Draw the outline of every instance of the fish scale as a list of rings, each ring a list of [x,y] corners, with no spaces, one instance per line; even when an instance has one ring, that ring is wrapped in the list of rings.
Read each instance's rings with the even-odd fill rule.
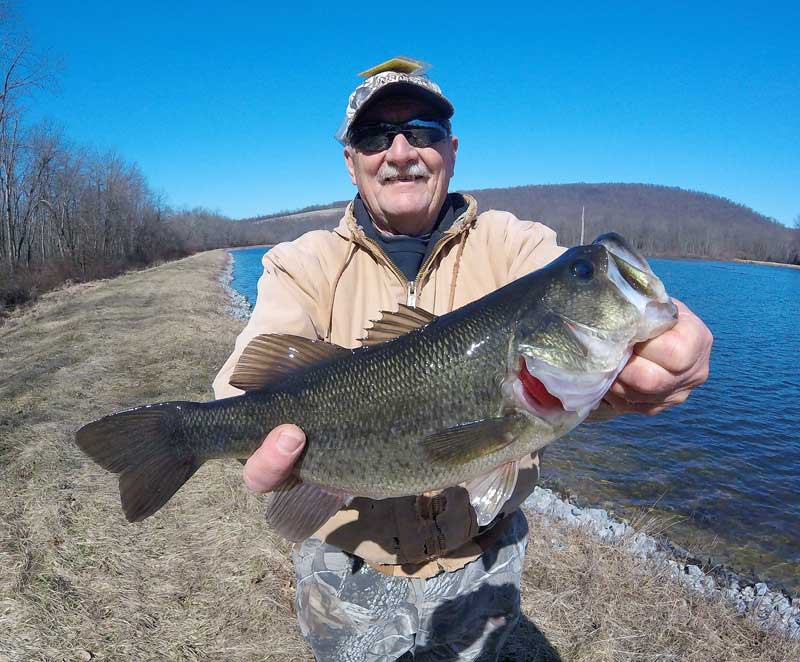
[[[305,430],[310,451],[300,461],[296,472],[302,479],[322,485],[332,485],[358,495],[380,497],[408,494],[461,481],[465,476],[474,475],[475,467],[437,467],[424,460],[418,441],[429,433],[471,420],[497,416],[501,408],[500,383],[505,376],[508,340],[499,333],[487,338],[486,325],[491,323],[490,314],[474,317],[462,313],[461,320],[442,325],[433,324],[366,352],[356,351],[341,359],[299,373],[276,386],[243,396],[244,402],[223,400],[202,405],[210,416],[201,417],[207,429],[196,429],[197,438],[211,437],[212,430],[225,439],[227,456],[247,457],[260,443],[267,432],[278,424],[291,422]],[[468,356],[467,350],[474,345],[480,345],[480,350]],[[481,467],[493,461],[489,458],[481,461]]]

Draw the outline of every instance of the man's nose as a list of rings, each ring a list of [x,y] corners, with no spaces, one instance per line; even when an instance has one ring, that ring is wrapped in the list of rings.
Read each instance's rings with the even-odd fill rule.
[[[418,154],[416,150],[408,141],[406,137],[402,133],[398,133],[394,138],[386,154],[386,160],[392,163],[398,164],[402,164],[418,160]]]

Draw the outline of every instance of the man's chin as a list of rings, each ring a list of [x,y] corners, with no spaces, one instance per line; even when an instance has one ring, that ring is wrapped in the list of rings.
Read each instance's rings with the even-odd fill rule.
[[[387,213],[385,217],[390,228],[397,234],[414,235],[426,234],[431,228],[433,222],[429,217],[429,213],[427,208],[423,209],[416,208],[413,210],[397,210],[397,213]]]
[[[427,191],[418,188],[394,185],[396,188],[384,192],[385,194],[380,202],[386,213],[395,216],[417,216],[421,214],[427,214],[431,201]]]
[[[429,210],[428,205],[420,202],[412,203],[409,200],[409,204],[398,204],[388,205],[384,208],[387,218],[395,219],[399,221],[406,222],[417,220],[425,218],[429,215]]]

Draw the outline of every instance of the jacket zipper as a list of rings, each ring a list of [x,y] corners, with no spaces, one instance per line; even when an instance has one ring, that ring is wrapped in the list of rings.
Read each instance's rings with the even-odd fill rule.
[[[416,281],[408,281],[407,288],[408,286],[407,297],[407,306],[414,308],[416,307]]]
[[[405,276],[386,253],[378,243],[368,237],[363,236],[363,241],[365,242],[373,248],[383,260],[391,269],[401,282],[407,283]]]
[[[407,294],[407,301],[406,305],[410,307],[416,307],[417,293],[417,284],[440,250],[452,237],[448,236],[443,236],[435,245],[428,257],[423,263],[418,271],[417,278],[413,281],[407,281],[404,275],[400,270],[377,242],[368,237],[364,236],[363,240],[376,250],[376,251],[397,276],[400,281],[406,284]]]
[[[436,244],[426,260],[421,265],[417,275],[417,281],[425,274],[429,266],[442,248],[452,237],[444,236]]]

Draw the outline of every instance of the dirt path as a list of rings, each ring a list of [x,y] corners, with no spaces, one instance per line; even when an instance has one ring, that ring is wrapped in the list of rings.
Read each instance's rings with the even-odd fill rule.
[[[210,383],[243,324],[223,315],[224,295],[216,280],[225,263],[225,253],[216,251],[113,279],[53,292],[0,329],[0,660],[305,660],[311,657],[294,624],[288,544],[265,529],[259,498],[242,489],[239,463],[217,461],[204,466],[159,514],[137,525],[126,524],[119,507],[116,479],[87,461],[71,442],[75,428],[113,410],[164,399],[211,399]],[[544,529],[534,520],[523,597],[527,617],[507,647],[507,660],[777,660],[800,659],[800,647],[766,634],[675,585],[628,560],[616,547],[598,543],[579,533]]]

